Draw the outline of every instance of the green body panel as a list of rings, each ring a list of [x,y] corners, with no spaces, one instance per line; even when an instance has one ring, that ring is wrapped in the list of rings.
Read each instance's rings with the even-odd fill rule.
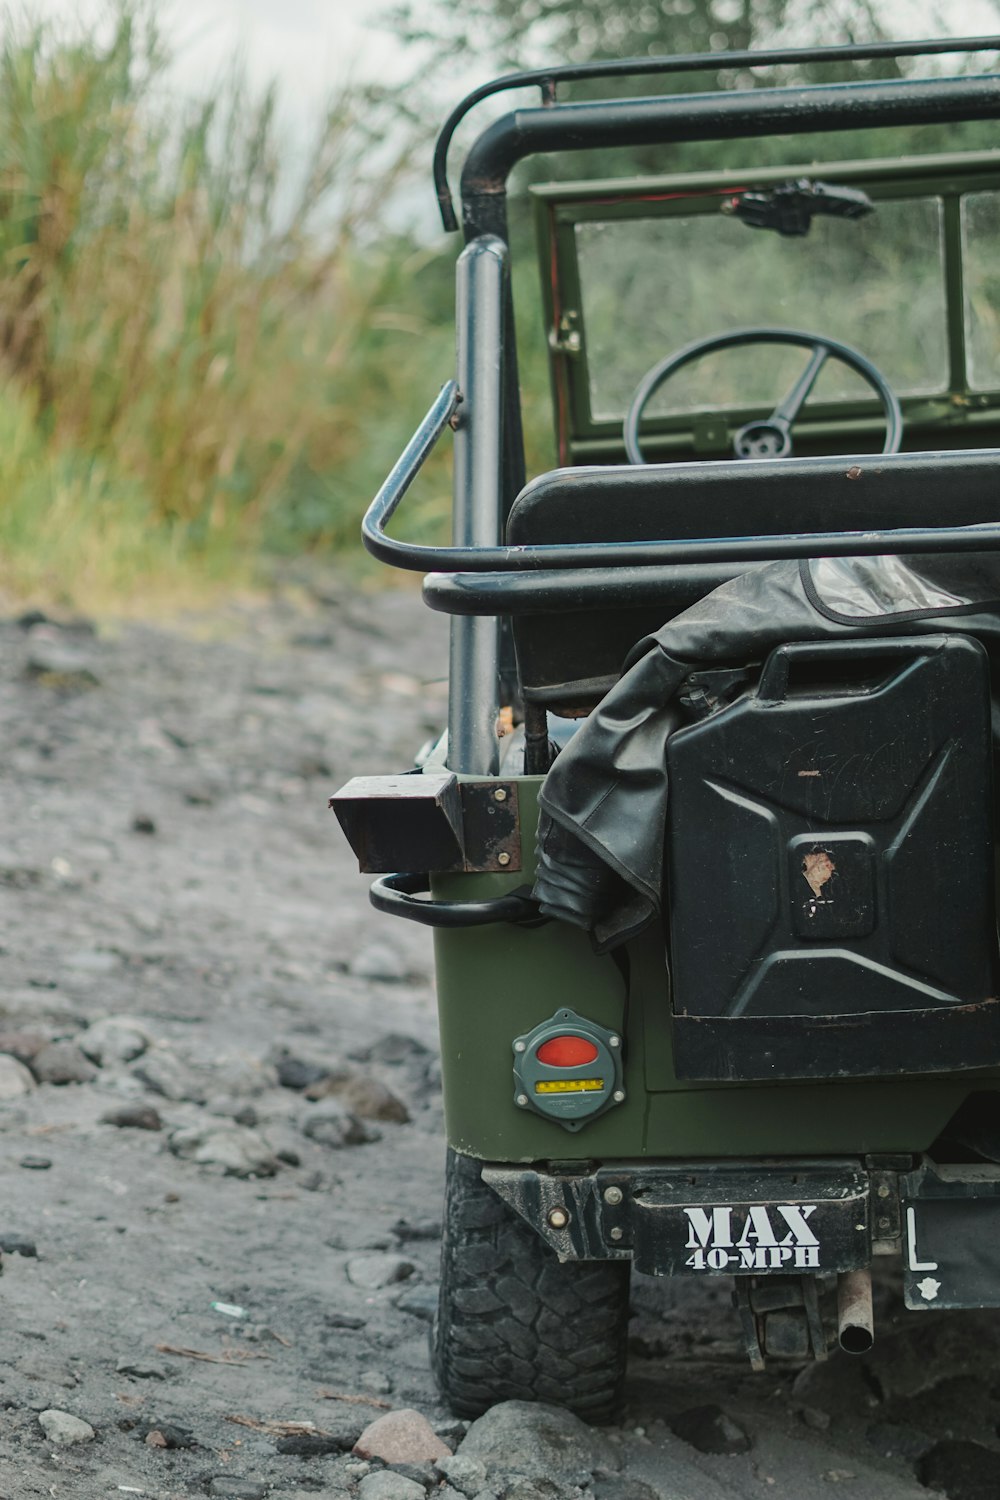
[[[928,1147],[966,1096],[975,1090],[1000,1088],[1000,1069],[942,1077],[808,1083],[705,1085],[676,1080],[671,1061],[669,982],[660,932],[649,930],[629,945],[631,980],[627,1012],[625,982],[613,959],[594,955],[587,934],[555,921],[533,930],[504,925],[434,932],[446,1123],[449,1144],[463,1153],[492,1161],[733,1158],[922,1151]],[[627,1100],[574,1132],[514,1104],[512,1040],[548,1018],[563,1004],[611,1029],[626,1031],[625,1081]],[[533,870],[538,777],[519,781],[523,868],[517,875],[434,876],[433,893],[438,899],[483,900],[524,885]]]

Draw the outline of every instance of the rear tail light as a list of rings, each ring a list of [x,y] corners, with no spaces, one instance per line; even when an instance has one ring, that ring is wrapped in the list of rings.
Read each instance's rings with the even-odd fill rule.
[[[549,1066],[560,1067],[573,1067],[580,1066],[596,1061],[599,1055],[598,1049],[591,1040],[575,1035],[565,1034],[550,1039],[537,1048],[535,1055],[540,1062]]]

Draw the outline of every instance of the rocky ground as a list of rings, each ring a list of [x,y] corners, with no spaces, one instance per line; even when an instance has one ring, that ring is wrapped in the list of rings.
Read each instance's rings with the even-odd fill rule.
[[[872,1356],[755,1377],[746,1369],[724,1286],[637,1284],[625,1424],[598,1433],[559,1411],[499,1406],[468,1430],[439,1404],[427,1366],[427,1328],[435,1293],[443,1154],[429,942],[421,929],[377,917],[325,804],[328,793],[351,773],[400,768],[444,715],[444,628],[410,593],[367,598],[339,583],[315,581],[272,599],[166,628],[57,624],[32,615],[0,622],[0,959],[0,1169],[5,1190],[0,1211],[0,1500],[130,1495],[420,1500],[425,1493],[510,1500],[796,1500],[832,1489],[857,1500],[983,1500],[1000,1495],[1000,1323],[995,1315],[904,1315],[891,1273],[880,1294],[879,1338]]]

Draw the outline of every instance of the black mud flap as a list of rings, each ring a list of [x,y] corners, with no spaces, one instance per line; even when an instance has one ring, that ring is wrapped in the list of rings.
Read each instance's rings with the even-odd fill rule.
[[[957,1166],[926,1166],[900,1179],[903,1216],[904,1246],[903,1261],[905,1306],[911,1310],[1000,1307],[1000,1166],[970,1164]]]
[[[560,1260],[629,1258],[640,1272],[652,1275],[810,1275],[845,1272],[870,1264],[869,1176],[854,1160],[736,1166],[726,1162],[671,1165],[622,1164],[579,1175],[508,1166],[485,1166],[482,1179],[552,1246]]]

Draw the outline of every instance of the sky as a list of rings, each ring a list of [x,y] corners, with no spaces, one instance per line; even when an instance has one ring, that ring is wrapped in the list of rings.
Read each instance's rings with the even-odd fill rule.
[[[181,87],[197,93],[217,79],[237,55],[242,57],[252,80],[263,88],[274,78],[279,83],[283,107],[291,116],[313,114],[332,88],[356,76],[401,77],[406,64],[401,49],[391,36],[364,16],[372,16],[379,7],[375,0],[158,0],[157,17],[176,57],[175,74]],[[89,17],[107,9],[102,0],[30,0],[13,8],[51,17]]]
[[[285,108],[292,115],[308,115],[333,87],[355,76],[402,78],[408,65],[401,46],[375,20],[383,0],[157,0],[157,15],[177,55],[176,74],[181,86],[197,92],[217,78],[237,54],[242,56],[252,79],[262,86],[277,78]],[[937,0],[886,0],[885,12],[899,35],[933,35],[949,29],[958,35],[998,30],[998,7],[989,0],[950,0],[946,8]],[[105,7],[105,0],[6,0],[6,7],[54,16],[91,15]],[[442,87],[443,114],[465,87],[485,80],[492,68],[486,58],[480,68],[471,68],[472,77]]]

